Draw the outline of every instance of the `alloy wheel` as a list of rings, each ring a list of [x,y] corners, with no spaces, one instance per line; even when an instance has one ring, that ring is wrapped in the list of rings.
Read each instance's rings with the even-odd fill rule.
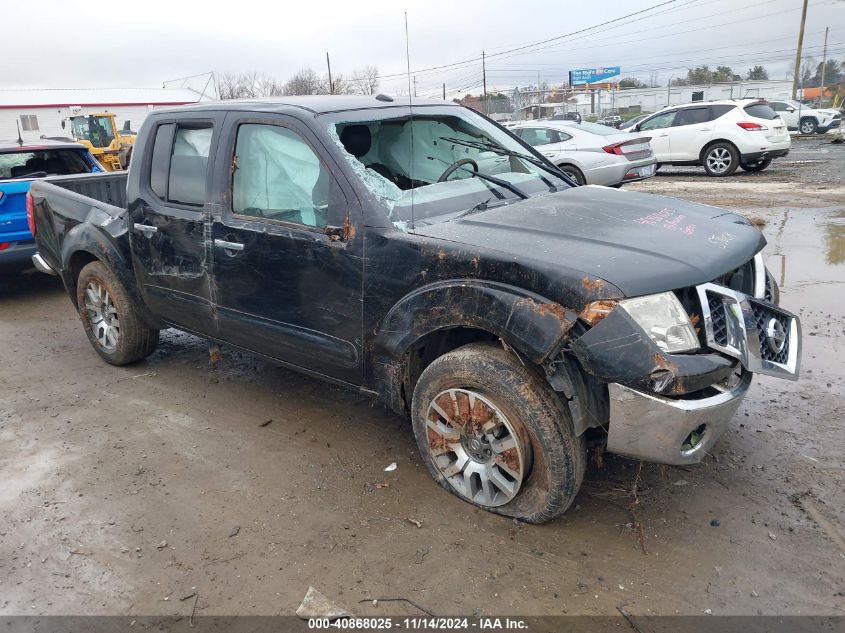
[[[456,388],[442,391],[430,402],[426,416],[428,449],[436,468],[460,495],[476,503],[488,506],[499,506],[510,502],[517,494],[529,469],[532,455],[529,441],[497,406],[490,399],[471,389]]]
[[[716,147],[709,152],[707,156],[707,164],[709,169],[714,173],[723,174],[731,167],[732,159],[730,151],[723,147]]]
[[[117,310],[109,293],[99,281],[91,279],[85,290],[85,306],[94,336],[103,349],[110,352],[116,349],[119,341],[120,333],[120,325]]]

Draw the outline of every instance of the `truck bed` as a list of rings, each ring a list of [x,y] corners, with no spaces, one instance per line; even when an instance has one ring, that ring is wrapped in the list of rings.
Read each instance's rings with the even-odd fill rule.
[[[74,245],[77,240],[90,240],[95,233],[102,246],[109,242],[114,250],[128,257],[128,244],[124,219],[127,201],[126,190],[127,172],[107,173],[76,176],[58,176],[34,180],[29,191],[33,201],[34,213],[39,235],[39,253],[52,269],[61,273],[68,263],[62,260],[69,239]],[[83,223],[89,225],[94,232],[77,233],[76,228]]]
[[[125,208],[127,204],[126,187],[128,172],[106,172],[95,174],[64,176],[57,176],[40,179],[37,182],[47,182],[72,192],[116,207]]]

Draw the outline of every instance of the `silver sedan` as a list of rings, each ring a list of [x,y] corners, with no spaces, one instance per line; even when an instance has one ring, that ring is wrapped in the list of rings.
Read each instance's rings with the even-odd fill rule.
[[[592,184],[617,187],[624,183],[645,179],[654,175],[656,162],[647,136],[636,136],[602,125],[587,122],[577,123],[569,121],[536,121],[521,123],[512,127],[511,131],[567,173],[580,184]]]

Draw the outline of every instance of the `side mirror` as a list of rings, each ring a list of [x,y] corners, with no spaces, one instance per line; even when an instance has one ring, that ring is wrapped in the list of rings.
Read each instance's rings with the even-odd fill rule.
[[[793,107],[787,107],[785,111],[791,113],[796,111],[797,110]]]

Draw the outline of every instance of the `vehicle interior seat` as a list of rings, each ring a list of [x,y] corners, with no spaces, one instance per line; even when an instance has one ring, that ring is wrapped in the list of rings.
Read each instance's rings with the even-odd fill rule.
[[[340,140],[346,150],[356,158],[360,160],[369,152],[372,146],[372,136],[370,130],[366,125],[358,124],[344,126],[340,133]],[[364,163],[366,167],[374,171],[385,178],[395,183],[395,176],[391,172],[389,168],[382,164],[377,162],[368,164]]]

